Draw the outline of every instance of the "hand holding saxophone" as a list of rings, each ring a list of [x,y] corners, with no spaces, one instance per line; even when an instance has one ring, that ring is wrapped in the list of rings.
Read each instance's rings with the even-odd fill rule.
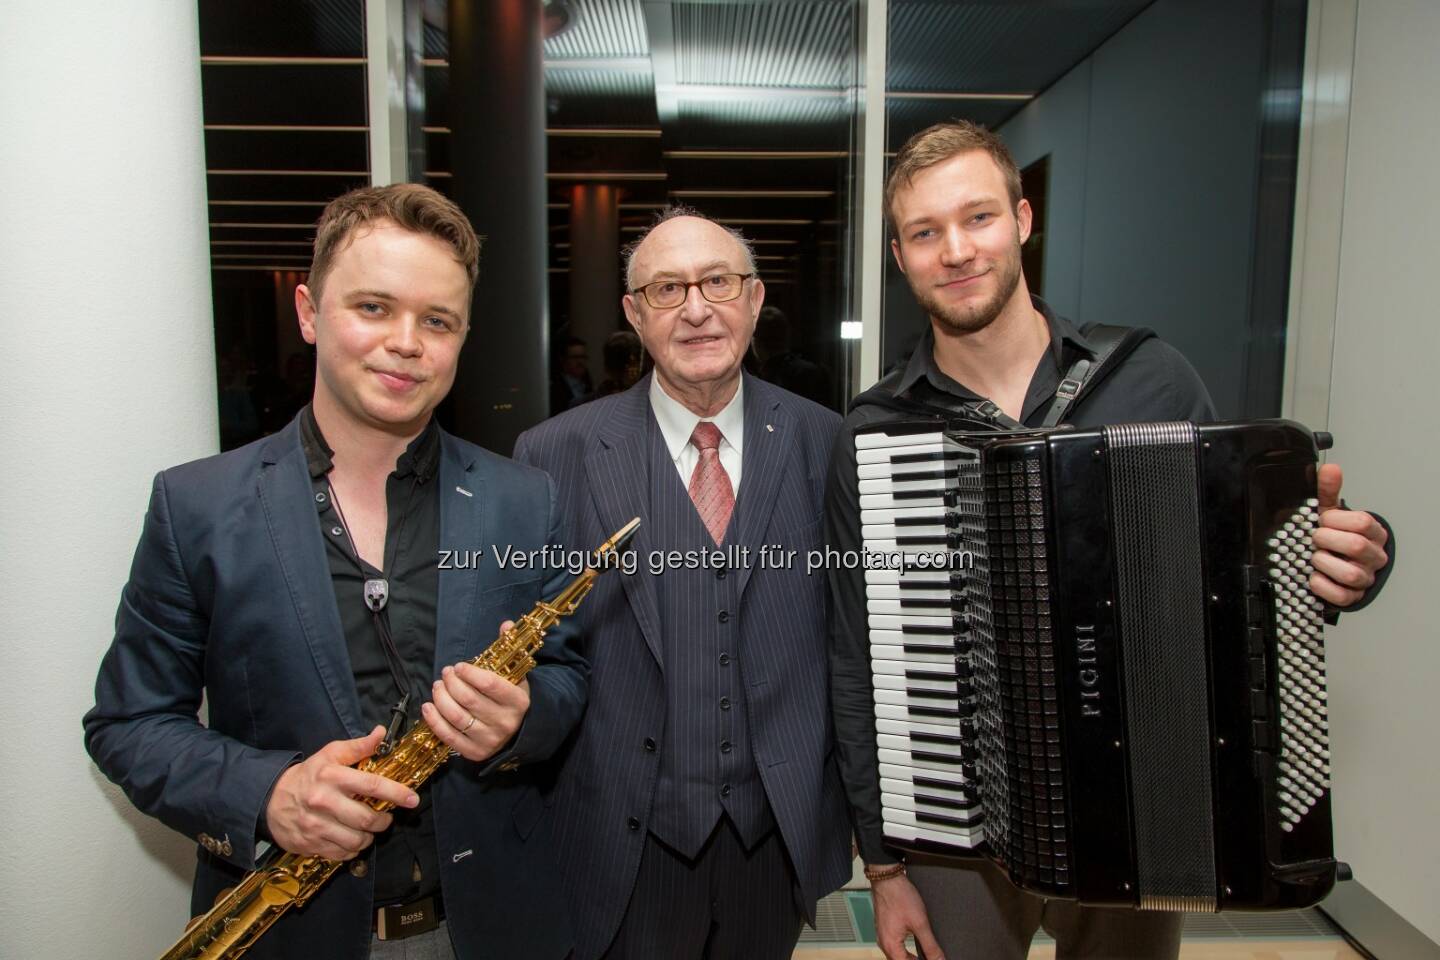
[[[466,760],[483,761],[497,753],[517,732],[530,705],[528,679],[513,684],[491,672],[467,662],[446,667],[432,689],[432,701],[422,706],[422,717],[437,737]],[[513,621],[506,620],[499,629],[502,635],[515,627]]]
[[[351,860],[372,842],[375,834],[389,828],[392,819],[389,813],[379,813],[357,798],[373,798],[388,801],[399,807],[415,807],[419,801],[416,793],[400,783],[353,768],[355,764],[374,754],[385,731],[379,725],[363,738],[332,741],[303,762],[289,767],[279,776],[266,809],[266,823],[275,843],[288,852],[334,860]]]

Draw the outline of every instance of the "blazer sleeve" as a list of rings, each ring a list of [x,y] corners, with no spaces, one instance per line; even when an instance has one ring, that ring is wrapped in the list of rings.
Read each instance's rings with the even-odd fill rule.
[[[485,775],[496,770],[511,770],[521,765],[546,760],[559,749],[580,719],[587,701],[589,666],[576,649],[576,621],[574,617],[563,617],[546,633],[544,643],[537,655],[537,666],[529,673],[530,705],[520,728],[508,746],[480,765],[479,774]],[[564,523],[555,482],[546,474],[548,497],[547,544],[563,551]],[[540,595],[535,600],[554,598],[571,580],[570,572],[562,568],[553,571],[544,581]]]
[[[256,866],[257,826],[274,781],[300,755],[287,751],[260,750],[208,728],[198,719],[204,690],[208,617],[198,606],[177,542],[164,473],[156,477],[143,531],[117,611],[113,641],[102,662],[95,687],[95,705],[83,718],[85,746],[103,774],[120,786],[137,808],[189,837],[213,836],[212,853],[246,870]]]

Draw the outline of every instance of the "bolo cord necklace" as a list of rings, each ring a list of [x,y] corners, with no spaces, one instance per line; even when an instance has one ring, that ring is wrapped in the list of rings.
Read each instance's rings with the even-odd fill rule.
[[[393,750],[395,741],[408,719],[408,711],[411,695],[411,687],[390,629],[388,613],[389,583],[383,575],[378,578],[369,577],[333,486],[327,477],[326,484],[350,549],[349,557],[365,580],[363,590],[363,599],[372,616],[383,653],[393,680],[401,697],[391,709],[391,718],[383,740],[377,749],[377,755],[386,756]],[[411,485],[393,543],[396,555],[419,481],[418,474],[413,476]],[[387,547],[392,545],[387,536]]]

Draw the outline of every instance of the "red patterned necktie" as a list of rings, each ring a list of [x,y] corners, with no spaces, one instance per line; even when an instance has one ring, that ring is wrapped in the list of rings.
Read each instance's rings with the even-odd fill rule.
[[[699,451],[699,458],[689,483],[688,492],[704,524],[717,545],[721,544],[734,506],[734,493],[729,476],[720,460],[718,447],[722,439],[721,431],[712,422],[699,422],[693,431],[690,441]]]

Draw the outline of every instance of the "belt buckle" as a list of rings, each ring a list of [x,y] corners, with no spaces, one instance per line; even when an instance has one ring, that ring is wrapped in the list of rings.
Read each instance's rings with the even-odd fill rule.
[[[439,924],[439,917],[433,897],[426,897],[411,903],[381,907],[376,912],[376,935],[379,940],[398,940],[429,932],[437,928]]]

